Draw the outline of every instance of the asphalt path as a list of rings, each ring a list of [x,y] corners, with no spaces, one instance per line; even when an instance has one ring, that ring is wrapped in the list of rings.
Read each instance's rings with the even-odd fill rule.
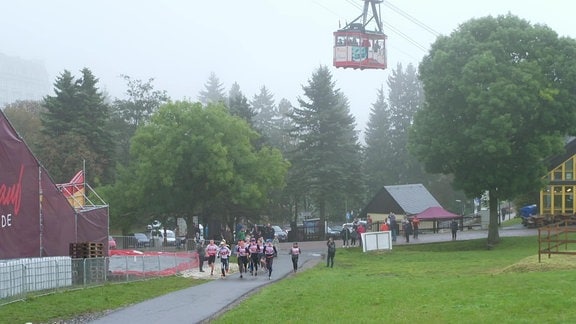
[[[207,323],[231,307],[262,287],[288,276],[298,275],[298,272],[293,274],[291,259],[288,253],[291,243],[280,243],[278,257],[274,260],[272,277],[269,281],[267,275],[262,272],[257,276],[244,275],[243,279],[239,278],[239,273],[232,273],[224,279],[216,279],[203,284],[178,291],[118,310],[112,312],[91,322],[97,324],[157,323],[167,322],[180,323]],[[313,266],[322,260],[327,249],[324,241],[319,242],[303,242],[299,244],[302,251],[299,261],[299,272]],[[410,238],[410,243],[406,243],[404,237],[399,236],[395,245],[432,243],[434,242],[451,241],[451,233],[448,231],[444,233],[428,234],[420,234],[418,239]],[[500,228],[499,233],[501,237],[538,235],[537,229],[528,229],[520,225],[510,227]],[[466,240],[482,238],[487,238],[487,230],[458,231],[457,240]],[[337,246],[341,249],[341,241],[337,241]],[[216,265],[217,270],[220,265]]]

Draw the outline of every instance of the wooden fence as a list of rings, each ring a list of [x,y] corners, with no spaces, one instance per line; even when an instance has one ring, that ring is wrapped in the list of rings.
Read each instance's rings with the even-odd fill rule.
[[[576,255],[576,250],[570,250],[568,245],[576,243],[576,226],[575,228],[576,221],[569,219],[538,228],[538,259],[541,263],[541,255],[546,253],[550,259],[552,254],[561,254]]]

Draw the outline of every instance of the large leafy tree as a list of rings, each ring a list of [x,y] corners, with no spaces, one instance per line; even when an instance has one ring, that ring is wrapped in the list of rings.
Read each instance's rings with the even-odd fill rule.
[[[564,136],[573,133],[576,122],[576,42],[568,38],[559,38],[556,32],[545,26],[535,25],[512,15],[474,19],[463,24],[449,36],[438,38],[419,67],[426,97],[424,108],[417,113],[410,137],[411,149],[425,164],[428,171],[453,175],[455,186],[464,190],[468,196],[478,197],[485,191],[489,191],[490,221],[487,243],[494,244],[499,243],[497,205],[498,199],[507,199],[540,186],[546,173],[545,158],[562,150]]]
[[[40,114],[44,109],[40,101],[16,101],[16,102],[9,104],[4,108],[4,112],[16,130],[33,152],[37,152],[39,148],[41,136],[41,123]]]
[[[123,74],[122,78],[126,81],[127,89],[125,93],[126,97],[122,99],[116,99],[113,104],[110,123],[110,127],[114,134],[117,150],[117,161],[125,165],[129,164],[129,154],[130,140],[135,133],[138,127],[148,122],[152,114],[157,111],[160,106],[170,100],[166,91],[154,89],[153,78],[143,81],[138,79],[134,79]]]
[[[225,222],[232,227],[235,208],[259,208],[266,203],[268,191],[283,186],[284,176],[288,167],[278,150],[267,148],[256,149],[251,143],[258,135],[242,119],[232,116],[224,106],[210,104],[205,108],[199,103],[177,102],[163,105],[149,123],[139,128],[133,138],[131,152],[133,156],[131,168],[124,173],[129,184],[124,181],[121,190],[131,192],[131,201],[129,207],[137,206],[141,217],[155,217],[163,221],[170,217],[188,217],[199,211],[209,210],[210,214],[204,216]],[[122,207],[118,208],[126,215],[131,211],[127,208]]]
[[[360,169],[360,148],[355,128],[355,119],[350,113],[348,103],[346,99],[335,86],[332,76],[327,67],[321,66],[313,73],[311,78],[303,88],[305,98],[298,98],[299,107],[294,107],[291,117],[294,126],[293,135],[297,145],[292,157],[292,161],[295,169],[291,183],[301,188],[312,200],[319,213],[321,221],[325,220],[329,212],[334,216],[343,211],[345,202],[356,193],[362,190],[361,185],[362,181]]]
[[[55,82],[54,96],[46,96],[43,103],[46,110],[41,114],[43,139],[42,148],[40,152],[41,159],[48,168],[52,176],[59,182],[69,180],[82,166],[84,161],[88,170],[87,177],[88,181],[96,184],[113,182],[114,176],[114,147],[111,131],[107,126],[110,116],[109,108],[102,93],[97,86],[98,80],[88,68],[81,70],[82,77],[77,79],[68,71],[62,72]]]

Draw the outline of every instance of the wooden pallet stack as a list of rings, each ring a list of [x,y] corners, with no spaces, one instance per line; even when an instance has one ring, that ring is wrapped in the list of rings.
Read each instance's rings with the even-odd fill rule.
[[[78,243],[70,243],[70,257],[74,259],[72,265],[73,283],[82,285],[105,282],[106,278],[106,260],[104,257],[104,247],[102,243],[86,242],[82,242]]]
[[[102,243],[86,242],[81,242],[79,243],[70,243],[70,253],[69,253],[72,258],[87,258],[104,257],[104,247]]]

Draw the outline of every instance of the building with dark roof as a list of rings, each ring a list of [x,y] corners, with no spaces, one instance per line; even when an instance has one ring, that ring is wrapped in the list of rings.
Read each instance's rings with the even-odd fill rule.
[[[408,184],[403,185],[384,186],[360,212],[360,218],[366,218],[369,214],[374,222],[383,221],[390,213],[394,213],[400,220],[408,216],[418,214],[430,207],[442,206],[422,184]]]

